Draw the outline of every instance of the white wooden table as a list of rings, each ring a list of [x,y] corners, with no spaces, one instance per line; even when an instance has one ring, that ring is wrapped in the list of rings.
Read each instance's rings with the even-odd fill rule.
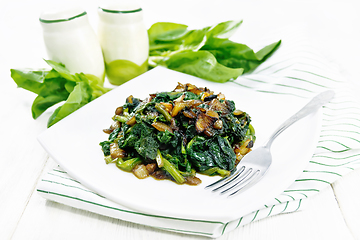
[[[47,67],[42,59],[46,57],[38,18],[42,10],[54,1],[1,0],[0,5],[0,84],[1,88],[0,105],[0,239],[178,239],[203,239],[199,237],[171,233],[107,217],[76,209],[44,199],[36,193],[36,185],[44,173],[56,166],[36,140],[37,135],[46,129],[46,122],[51,113],[46,113],[36,120],[31,117],[31,105],[35,95],[22,89],[18,89],[10,77],[10,68],[32,68]],[[245,23],[254,28],[255,32],[264,25],[277,27],[298,22],[306,23],[313,43],[324,56],[348,78],[360,86],[358,76],[360,49],[360,24],[359,5],[357,0],[269,1],[235,1],[226,0],[218,1],[210,0],[206,1],[188,0],[177,1],[155,0],[145,0],[141,2],[146,14],[145,19],[148,26],[157,21],[169,21],[182,23],[197,27],[207,26],[222,21],[234,19],[243,19]],[[303,211],[275,216],[249,224],[221,237],[222,239],[360,239],[360,169],[357,169],[308,200],[308,206]],[[88,11],[91,22],[96,24],[97,1],[77,1]]]

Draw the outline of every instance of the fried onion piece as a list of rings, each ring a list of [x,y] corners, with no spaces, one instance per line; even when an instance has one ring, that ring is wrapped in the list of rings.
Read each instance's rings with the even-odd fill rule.
[[[151,125],[159,131],[161,131],[165,132],[166,130],[170,132],[170,133],[174,133],[173,132],[172,128],[168,125],[162,122],[156,121],[158,122],[153,122]]]
[[[218,119],[219,117],[218,113],[212,110],[207,110],[206,113],[208,115],[211,117]]]
[[[234,151],[236,155],[236,164],[247,154],[251,151],[252,151],[253,144],[253,140],[251,139],[247,139],[241,146],[237,145],[239,144],[235,145]]]
[[[220,120],[215,121],[214,126],[213,124],[213,128],[218,129],[222,129],[223,125],[223,121],[219,119]]]
[[[119,106],[121,107],[116,108],[115,115],[121,115],[123,112],[123,106]]]
[[[139,164],[135,166],[132,170],[133,173],[137,178],[142,179],[147,178],[149,176],[149,172],[144,164]]]
[[[171,113],[171,117],[175,117],[178,113],[186,107],[186,103],[184,102],[182,102],[178,101],[180,102],[175,102],[175,104],[173,108]]]
[[[243,112],[243,111],[237,109],[235,110],[234,110],[233,114],[236,116],[238,116],[244,113]]]
[[[183,102],[183,101],[185,98],[185,94],[182,94],[181,96],[174,100],[175,104],[177,102]]]
[[[209,137],[211,137],[215,135],[215,133],[216,133],[214,128],[213,127],[209,127],[204,130],[204,134]]]
[[[217,96],[218,99],[221,100],[225,100],[225,95],[221,93],[220,92]]]
[[[126,121],[126,124],[130,126],[136,125],[135,124],[136,122],[135,115],[133,116]]]
[[[179,130],[179,128],[176,124],[176,121],[173,117],[170,122],[170,127],[172,130],[177,131]]]
[[[109,134],[112,132],[113,132],[114,129],[121,127],[121,123],[118,121],[114,121],[108,129],[103,129],[103,132]]]
[[[126,97],[126,102],[129,103],[133,103],[133,97],[131,94],[127,99]]]
[[[206,98],[210,96],[210,93],[206,92],[205,91],[201,97],[201,100],[204,101],[205,99]]]
[[[229,113],[230,112],[230,108],[227,103],[227,101],[221,102],[216,98],[212,100],[209,104],[210,110],[217,111],[217,112],[221,112],[222,115],[225,115]]]
[[[202,182],[201,179],[200,179],[195,176],[187,176],[189,177],[185,177],[185,180],[187,184],[192,185],[198,185]]]
[[[185,100],[187,101],[183,101],[185,102],[187,107],[191,108],[199,106],[201,103],[202,105],[202,101],[200,100]]]
[[[197,117],[195,113],[193,111],[189,110],[184,110],[183,112],[184,116],[186,116],[188,118],[193,119]]]
[[[191,92],[197,95],[200,95],[203,91],[203,90],[196,87],[196,86],[189,83],[187,83],[186,86],[187,87],[186,90],[187,91]]]
[[[174,90],[172,91],[175,92],[184,92],[186,89],[186,85],[182,84],[183,83],[178,82],[178,84]]]
[[[171,113],[172,109],[173,109],[173,105],[170,103],[166,103],[162,102],[159,104],[162,104],[165,108],[167,112]]]
[[[197,95],[199,95],[203,93],[207,93],[207,95],[212,94],[214,93],[212,92],[210,92],[210,90],[206,88],[199,88],[194,85],[189,83],[185,84],[179,83],[178,81],[178,84],[174,90],[172,91],[175,92],[187,92],[185,91],[191,92]]]
[[[111,143],[110,146],[110,154],[112,159],[121,158],[127,157],[126,156],[126,152],[122,149],[120,149],[117,143]]]
[[[216,120],[216,118],[214,118],[202,112],[199,112],[197,116],[197,119],[195,125],[196,131],[199,133],[204,132],[204,130],[210,127],[212,127],[213,124]]]

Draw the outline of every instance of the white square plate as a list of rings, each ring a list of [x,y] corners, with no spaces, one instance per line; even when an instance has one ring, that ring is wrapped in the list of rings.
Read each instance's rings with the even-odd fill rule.
[[[247,112],[251,116],[257,139],[254,148],[262,144],[279,125],[307,103],[306,99],[289,96],[264,93],[244,88],[230,82],[224,84],[211,82],[161,67],[158,67],[118,87],[83,107],[48,129],[38,137],[39,142],[56,162],[74,178],[90,189],[109,199],[122,205],[140,212],[178,218],[217,221],[231,221],[263,207],[266,202],[274,198],[288,187],[302,172],[314,152],[319,133],[321,118],[320,111],[314,113],[294,124],[276,139],[272,147],[273,163],[267,174],[254,186],[235,197],[229,198],[212,193],[203,187],[215,181],[219,178],[199,175],[203,183],[197,186],[179,185],[169,181],[157,181],[150,177],[142,180],[137,179],[134,175],[120,170],[113,164],[106,165],[99,142],[106,140],[108,136],[101,130],[110,126],[115,109],[125,103],[125,99],[130,95],[144,100],[149,94],[164,91],[171,91],[176,87],[178,82],[185,83],[191,83],[199,87],[207,87],[216,93],[222,92],[227,99],[234,100],[237,109]]]

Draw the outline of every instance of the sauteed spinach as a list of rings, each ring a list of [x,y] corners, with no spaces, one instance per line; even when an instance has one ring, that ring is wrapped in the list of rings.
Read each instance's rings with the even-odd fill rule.
[[[113,117],[114,123],[103,131],[109,135],[107,140],[100,143],[103,152],[107,163],[114,163],[122,170],[131,171],[139,178],[145,178],[151,175],[157,179],[170,179],[180,184],[184,183],[192,185],[197,185],[201,183],[200,179],[196,177],[196,172],[208,175],[217,175],[226,176],[234,169],[243,156],[250,151],[255,140],[255,132],[250,123],[251,119],[247,113],[236,109],[233,101],[225,99],[224,93],[215,94],[207,88],[199,88],[191,84],[183,84],[179,83],[173,91],[150,94],[149,99],[143,100],[129,96],[124,105],[117,108]]]

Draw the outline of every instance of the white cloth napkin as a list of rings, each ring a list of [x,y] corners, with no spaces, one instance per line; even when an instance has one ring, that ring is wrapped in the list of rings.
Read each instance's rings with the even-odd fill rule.
[[[45,198],[77,208],[112,217],[161,229],[189,234],[200,235],[215,238],[245,224],[281,213],[287,213],[297,211],[302,208],[306,199],[317,193],[336,180],[359,166],[360,142],[357,135],[359,134],[360,105],[353,87],[351,83],[345,79],[337,72],[335,67],[328,63],[307,41],[301,31],[293,32],[281,31],[277,34],[282,40],[282,44],[276,53],[252,73],[241,76],[236,81],[227,83],[239,88],[246,87],[254,90],[276,94],[291,95],[303,98],[311,98],[317,93],[333,88],[336,92],[336,97],[323,108],[323,117],[319,140],[313,156],[309,163],[297,180],[280,195],[260,209],[231,222],[204,221],[193,219],[183,219],[154,214],[150,215],[132,210],[113,202],[82,186],[80,182],[72,178],[60,168],[54,169],[43,176],[37,187],[37,192]],[[265,39],[265,43],[269,43],[269,41]]]

